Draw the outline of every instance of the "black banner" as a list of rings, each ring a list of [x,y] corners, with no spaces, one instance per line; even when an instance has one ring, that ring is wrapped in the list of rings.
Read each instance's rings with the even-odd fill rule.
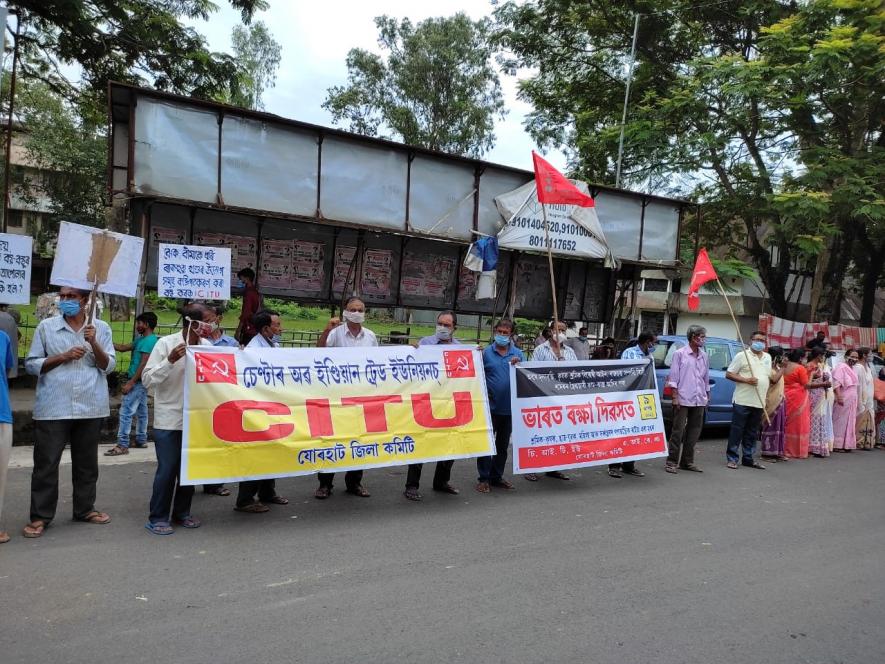
[[[619,360],[617,361],[586,361],[577,366],[572,362],[565,366],[534,367],[530,363],[518,365],[520,370],[516,372],[516,398],[527,398],[562,395],[591,394],[601,394],[655,389],[654,363],[647,360]]]

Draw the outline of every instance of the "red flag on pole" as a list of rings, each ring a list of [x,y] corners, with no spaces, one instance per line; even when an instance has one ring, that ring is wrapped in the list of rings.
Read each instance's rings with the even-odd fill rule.
[[[582,192],[564,176],[534,151],[532,151],[538,199],[541,204],[556,204],[577,205],[583,207],[594,207],[595,203],[592,197]]]
[[[688,306],[689,310],[694,311],[698,309],[700,302],[698,291],[702,285],[710,281],[718,278],[714,268],[709,258],[705,248],[701,248],[697,256],[688,294]]]

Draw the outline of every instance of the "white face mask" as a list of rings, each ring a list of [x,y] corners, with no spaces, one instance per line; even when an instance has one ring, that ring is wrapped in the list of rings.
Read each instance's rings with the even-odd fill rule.
[[[436,336],[441,340],[447,341],[451,339],[453,333],[451,329],[445,326],[441,325],[436,325]]]
[[[351,323],[358,324],[362,324],[365,320],[365,313],[357,311],[344,311],[343,316],[345,320]]]
[[[565,333],[558,333],[556,336],[556,340],[557,340],[559,344],[564,344],[567,339],[567,337]]]

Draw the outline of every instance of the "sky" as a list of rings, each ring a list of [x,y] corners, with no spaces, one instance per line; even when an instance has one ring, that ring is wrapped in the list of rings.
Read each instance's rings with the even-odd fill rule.
[[[283,48],[275,87],[265,92],[263,99],[266,111],[291,119],[333,127],[330,114],[321,107],[329,87],[346,84],[347,70],[345,63],[347,52],[353,47],[379,52],[374,17],[385,14],[401,19],[407,17],[415,23],[432,16],[449,16],[461,10],[475,20],[491,13],[492,6],[487,0],[438,0],[417,2],[413,0],[356,0],[346,3],[329,0],[322,2],[311,0],[270,0],[270,8],[256,15],[255,19],[264,21]],[[496,146],[483,156],[484,160],[531,170],[531,151],[536,146],[522,125],[532,106],[517,99],[515,77],[500,75],[508,114],[495,124]],[[206,21],[188,22],[206,37],[212,50],[230,51],[230,36],[241,15],[224,0],[216,0],[219,9]],[[566,168],[566,158],[560,151],[549,151],[544,156],[561,171]]]

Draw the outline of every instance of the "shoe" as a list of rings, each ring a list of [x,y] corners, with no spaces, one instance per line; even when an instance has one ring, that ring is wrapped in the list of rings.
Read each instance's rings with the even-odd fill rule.
[[[538,474],[534,473],[529,473],[525,475],[524,474],[524,479],[528,481],[535,482],[539,480]]]
[[[666,464],[665,467],[665,472],[674,474],[678,474],[678,470],[676,466],[670,464]]]
[[[737,469],[737,463],[732,461],[728,461],[726,465],[728,469]]]
[[[560,471],[551,471],[546,473],[546,476],[557,479],[568,481],[572,478]]]
[[[634,468],[635,469],[629,470],[624,470],[623,473],[627,475],[638,477],[645,477],[645,473]]]
[[[742,466],[761,470],[766,469],[764,465],[756,461],[751,462],[753,463],[742,463]]]
[[[331,487],[323,486],[319,486],[315,492],[314,497],[317,499],[325,499],[329,497],[332,493]]]
[[[438,487],[434,485],[433,490],[438,492],[445,493],[452,495],[457,495],[461,492],[450,484],[446,484]]]
[[[490,493],[490,486],[488,482],[481,481],[476,484],[475,491],[482,493]]]
[[[290,501],[286,498],[278,495],[276,495],[262,502],[278,505],[288,505]]]
[[[136,441],[136,442],[130,444],[130,448],[142,449],[146,449],[148,446],[147,442],[140,442]]]
[[[698,465],[692,464],[688,464],[690,465],[680,466],[680,469],[692,472],[701,473],[704,471],[697,466]]]
[[[620,470],[612,468],[608,468],[608,475],[613,478],[622,478],[622,474]]]
[[[490,482],[490,486],[503,489],[509,491],[515,490],[514,485],[508,481],[503,479],[498,480]]]
[[[404,497],[408,500],[417,502],[423,500],[421,495],[416,488],[411,487],[407,487],[403,493]]]

